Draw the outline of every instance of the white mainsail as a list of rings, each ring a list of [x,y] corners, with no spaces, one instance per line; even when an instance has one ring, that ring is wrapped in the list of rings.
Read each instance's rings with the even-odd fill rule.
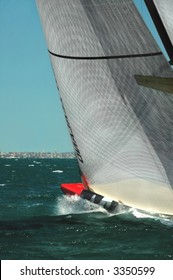
[[[67,122],[78,160],[81,171],[88,183],[89,188],[98,193],[116,201],[120,201],[129,206],[158,213],[173,214],[173,132],[173,96],[158,90],[147,88],[138,84],[134,75],[151,76],[173,78],[173,71],[158,47],[138,12],[132,0],[37,0],[38,8],[46,37],[47,43]]]

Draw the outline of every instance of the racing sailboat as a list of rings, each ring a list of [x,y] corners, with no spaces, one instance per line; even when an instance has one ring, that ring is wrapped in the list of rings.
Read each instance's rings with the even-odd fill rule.
[[[173,0],[143,0],[152,18],[169,57],[168,62],[149,31],[132,0],[36,0],[46,39],[47,45],[65,116],[78,161],[82,179],[82,183],[62,184],[61,188],[67,194],[76,194],[95,202],[110,210],[115,208],[119,203],[146,211],[164,214],[173,215],[173,81],[173,71],[171,67],[173,60]]]

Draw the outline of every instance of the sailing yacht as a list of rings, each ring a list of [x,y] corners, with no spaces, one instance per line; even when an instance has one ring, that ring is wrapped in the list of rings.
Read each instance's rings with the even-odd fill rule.
[[[162,214],[173,215],[173,77],[173,71],[171,65],[173,61],[173,0],[143,0],[149,12],[169,57],[168,62],[154,39],[132,0],[36,0],[47,43],[48,50],[64,111],[65,116],[78,161],[83,183],[63,184],[62,189],[65,193],[79,195],[101,205],[107,209],[114,209],[119,203],[142,210]]]

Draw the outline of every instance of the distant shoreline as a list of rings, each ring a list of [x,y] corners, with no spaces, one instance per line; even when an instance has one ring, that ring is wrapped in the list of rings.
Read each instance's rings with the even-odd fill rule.
[[[64,153],[50,152],[0,152],[0,158],[75,158],[75,154],[71,152]]]

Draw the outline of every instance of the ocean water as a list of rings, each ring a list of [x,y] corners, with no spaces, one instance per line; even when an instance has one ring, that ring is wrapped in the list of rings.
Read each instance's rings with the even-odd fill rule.
[[[157,217],[152,215],[144,214],[134,209],[125,210],[120,208],[115,214],[110,214],[106,211],[86,201],[76,197],[69,198],[62,194],[59,187],[60,183],[80,181],[76,159],[0,159],[0,259],[9,260],[43,260],[41,259],[50,260],[86,260],[105,259],[109,260],[148,259],[164,259],[162,260],[173,259],[173,220],[167,217]]]

